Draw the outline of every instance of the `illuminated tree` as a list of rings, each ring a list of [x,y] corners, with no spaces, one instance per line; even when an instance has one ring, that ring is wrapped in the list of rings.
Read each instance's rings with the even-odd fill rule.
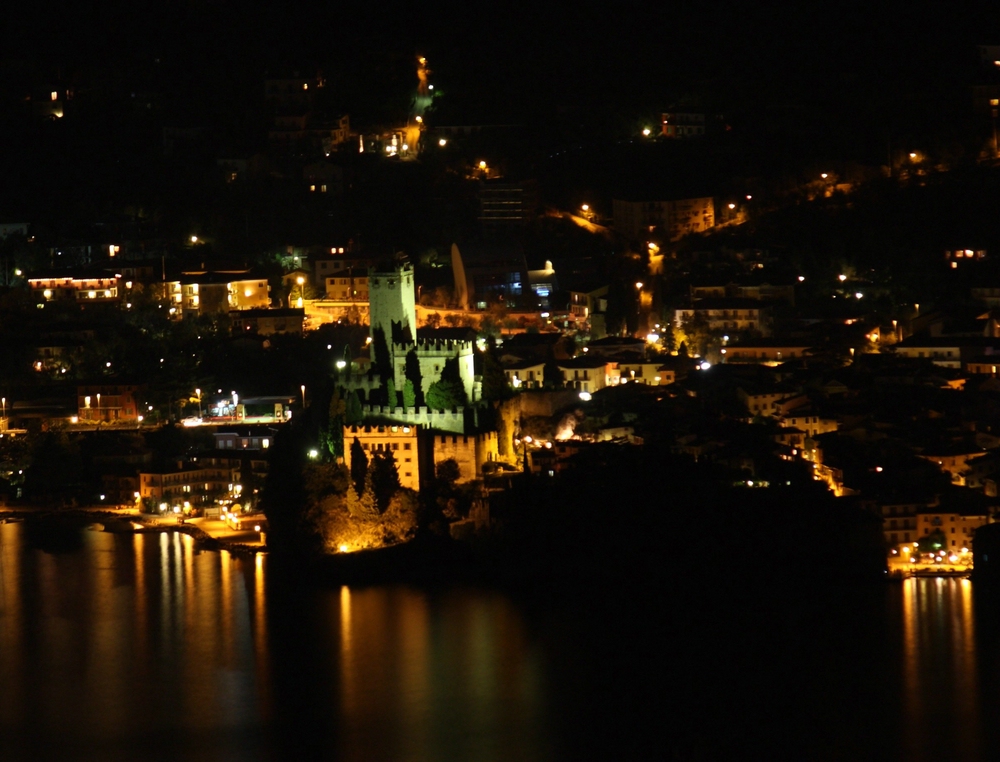
[[[405,409],[414,409],[416,402],[416,395],[413,383],[410,379],[406,379],[404,385],[402,394],[403,396],[403,404]]]
[[[398,403],[397,393],[394,380],[390,376],[385,385],[386,391],[387,403],[390,408],[395,408]]]

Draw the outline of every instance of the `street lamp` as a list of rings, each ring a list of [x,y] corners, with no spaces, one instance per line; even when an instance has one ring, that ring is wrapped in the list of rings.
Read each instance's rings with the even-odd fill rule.
[[[239,395],[234,391],[232,391],[231,394],[233,402],[233,419],[235,422],[237,415],[237,410]]]
[[[97,406],[97,413],[98,423],[101,419],[101,406],[100,408],[101,395],[100,393],[96,394]]]
[[[304,384],[300,386],[300,387],[302,398],[302,403],[303,409],[305,408],[306,404],[306,388]]]
[[[203,418],[202,417],[202,392],[200,388],[196,388],[195,391],[198,398],[199,412],[199,419]]]

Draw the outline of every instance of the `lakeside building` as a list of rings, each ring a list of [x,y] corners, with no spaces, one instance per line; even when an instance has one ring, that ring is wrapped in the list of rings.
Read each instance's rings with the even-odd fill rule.
[[[202,463],[177,463],[164,469],[143,469],[139,471],[139,496],[148,506],[178,513],[182,510],[186,513],[214,504],[216,500],[228,496],[237,496],[242,491],[239,483],[240,477],[238,466],[227,461],[216,464]]]

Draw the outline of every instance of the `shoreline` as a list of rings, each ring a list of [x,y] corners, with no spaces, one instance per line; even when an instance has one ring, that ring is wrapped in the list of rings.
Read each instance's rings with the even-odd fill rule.
[[[177,531],[189,535],[201,549],[216,551],[224,550],[236,556],[251,556],[269,552],[266,545],[254,546],[214,537],[195,525],[187,523],[172,523],[144,524],[142,515],[129,511],[110,510],[105,507],[63,509],[43,508],[0,509],[0,523],[11,523],[24,521],[61,522],[82,525],[101,524],[106,532],[117,534],[154,534]]]

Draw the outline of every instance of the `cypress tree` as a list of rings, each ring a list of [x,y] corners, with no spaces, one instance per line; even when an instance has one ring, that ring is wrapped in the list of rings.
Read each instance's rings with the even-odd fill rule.
[[[419,359],[416,353],[415,349],[410,349],[405,358],[405,378],[412,383],[415,399],[415,405],[421,406],[425,404],[422,388],[422,374],[420,368]]]

